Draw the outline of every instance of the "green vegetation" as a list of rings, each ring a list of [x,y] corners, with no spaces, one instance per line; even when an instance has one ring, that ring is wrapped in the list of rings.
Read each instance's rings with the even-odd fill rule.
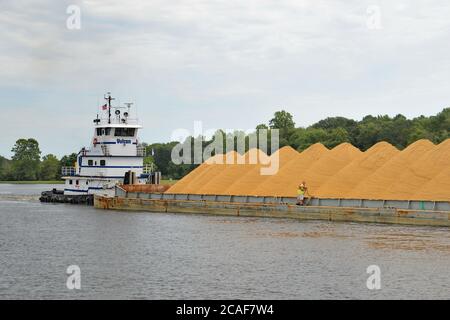
[[[280,147],[289,145],[300,151],[319,141],[330,149],[344,142],[348,142],[364,151],[380,141],[387,141],[401,150],[413,142],[420,139],[428,139],[437,144],[450,137],[450,108],[446,108],[436,115],[428,117],[422,116],[412,119],[408,119],[400,114],[392,118],[386,115],[374,116],[369,115],[358,121],[341,117],[331,117],[320,121],[306,128],[296,127],[291,114],[283,110],[275,112],[274,117],[265,124],[261,124],[257,126],[254,133],[247,135],[243,132],[237,131],[232,134],[223,135],[224,148],[222,152],[226,152],[226,140],[234,141],[234,150],[238,151],[236,143],[238,139],[245,139],[246,143],[245,151],[249,150],[249,138],[260,130],[279,129],[280,137]],[[63,156],[59,161],[56,156],[49,154],[42,157],[38,142],[34,139],[19,139],[12,149],[13,155],[11,161],[0,156],[0,182],[19,181],[25,183],[54,183],[60,179],[60,167],[65,166],[73,166],[76,161],[77,153]],[[148,156],[144,159],[144,163],[153,165],[155,169],[162,172],[164,183],[170,183],[169,179],[175,181],[181,178],[198,166],[198,164],[186,164],[176,165],[171,160],[172,149],[179,143],[175,142],[163,143],[145,144]],[[208,140],[201,137],[188,137],[184,142],[191,145],[191,159],[193,159],[194,142],[200,143],[204,148],[212,143],[214,139]]]
[[[39,144],[35,139],[29,138],[31,139],[18,139],[12,149],[13,155],[11,161],[0,156],[0,183],[60,183],[60,174],[62,163],[57,157],[51,154],[46,155],[41,159],[41,152],[39,148]]]

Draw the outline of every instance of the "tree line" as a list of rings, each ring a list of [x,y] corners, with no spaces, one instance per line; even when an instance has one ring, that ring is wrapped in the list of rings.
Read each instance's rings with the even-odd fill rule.
[[[27,139],[21,139],[17,140],[11,151],[14,153],[10,160],[0,156],[0,180],[9,181],[35,181],[39,180],[46,181],[53,181],[61,179],[61,167],[66,166],[73,166],[76,160],[77,155],[76,152],[58,159],[54,154],[48,154],[41,157],[41,152],[38,141],[32,138]]]
[[[436,115],[428,117],[424,116],[408,119],[403,115],[399,114],[393,117],[385,115],[376,116],[368,115],[359,121],[342,117],[329,117],[319,121],[308,127],[296,127],[292,114],[283,110],[275,112],[274,116],[265,124],[258,125],[253,133],[247,134],[241,131],[226,134],[222,131],[224,139],[246,139],[245,151],[248,151],[250,136],[262,129],[268,130],[270,139],[270,130],[279,128],[279,135],[280,147],[290,146],[299,151],[304,150],[314,143],[321,143],[330,149],[341,143],[349,142],[364,152],[379,141],[387,141],[401,150],[418,139],[428,139],[437,144],[450,137],[450,108],[445,108]],[[64,156],[60,159],[50,153],[42,157],[38,142],[34,139],[18,139],[12,149],[13,155],[10,160],[0,156],[0,180],[59,180],[62,166],[73,166],[76,160],[76,153]],[[144,160],[144,164],[153,164],[156,170],[161,171],[164,179],[179,179],[184,176],[198,166],[198,164],[186,164],[176,165],[171,160],[172,150],[179,142],[162,143],[144,144],[148,155]],[[212,143],[213,139],[209,139],[201,137],[188,137],[187,142],[193,145],[196,140],[204,147]],[[226,152],[226,143],[224,143],[224,152]],[[233,149],[237,151],[237,142]]]

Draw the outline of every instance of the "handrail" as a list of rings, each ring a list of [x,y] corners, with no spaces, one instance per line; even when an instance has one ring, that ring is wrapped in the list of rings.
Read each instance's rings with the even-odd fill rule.
[[[152,162],[151,164],[144,164],[143,167],[143,173],[146,174],[150,174],[154,172],[155,170],[155,166]]]
[[[61,175],[64,176],[75,176],[76,174],[76,168],[74,167],[67,167],[63,166],[65,167],[61,167]]]

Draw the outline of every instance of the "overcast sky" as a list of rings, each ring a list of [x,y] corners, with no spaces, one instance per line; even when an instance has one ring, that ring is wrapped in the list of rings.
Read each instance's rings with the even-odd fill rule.
[[[10,149],[18,138],[34,137],[39,141],[43,154],[52,153],[59,156],[73,152],[89,144],[93,132],[92,123],[105,92],[110,91],[122,102],[134,101],[145,128],[141,133],[141,142],[169,141],[172,131],[178,128],[193,130],[193,121],[200,120],[205,128],[249,129],[268,121],[276,110],[284,109],[292,113],[298,126],[306,126],[326,117],[339,115],[358,119],[367,114],[404,114],[409,117],[435,114],[450,104],[450,1],[396,1],[356,0],[336,1],[272,0],[177,1],[173,0],[123,1],[0,0],[0,110],[1,118],[0,155],[11,156]],[[67,29],[67,6],[77,4],[81,10],[81,29]]]

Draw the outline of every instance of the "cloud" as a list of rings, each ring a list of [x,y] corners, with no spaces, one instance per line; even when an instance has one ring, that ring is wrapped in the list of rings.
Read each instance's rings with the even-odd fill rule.
[[[175,128],[191,128],[194,120],[203,120],[206,127],[247,129],[267,120],[280,107],[292,112],[298,124],[307,125],[324,117],[336,115],[359,117],[369,113],[403,113],[409,116],[434,113],[447,106],[450,98],[448,77],[449,71],[450,2],[436,0],[431,7],[425,0],[399,1],[302,1],[298,0],[198,1],[60,1],[40,0],[31,2],[3,0],[0,18],[0,66],[3,74],[0,80],[0,108],[12,119],[8,125],[15,133],[0,142],[0,153],[7,153],[15,138],[40,132],[41,144],[49,151],[61,155],[88,143],[91,130],[91,120],[104,92],[111,91],[122,99],[137,102],[142,120],[149,125],[143,133],[143,141],[166,141]],[[66,25],[66,9],[71,3],[81,7],[81,30],[67,30]],[[372,4],[380,9],[380,30],[367,29],[367,9]],[[56,142],[52,138],[55,133],[48,123],[49,116],[58,126],[58,135],[73,137],[70,143]],[[13,114],[34,109],[35,129]]]

